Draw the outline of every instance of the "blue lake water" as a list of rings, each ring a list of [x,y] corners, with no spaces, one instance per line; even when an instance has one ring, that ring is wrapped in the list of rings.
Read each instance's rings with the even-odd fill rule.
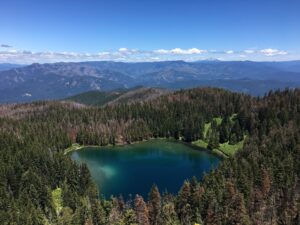
[[[185,179],[189,179],[195,176],[200,180],[204,173],[208,173],[213,167],[215,169],[221,159],[216,156],[205,151],[202,151],[193,147],[179,142],[162,140],[152,140],[132,145],[109,147],[89,147],[76,151],[71,154],[72,159],[80,163],[86,163],[91,173],[93,179],[98,186],[100,193],[107,197],[111,195],[117,196],[121,193],[125,198],[130,194],[134,195],[139,194],[146,197],[153,183],[156,184],[161,192],[165,190],[172,193],[177,193]]]

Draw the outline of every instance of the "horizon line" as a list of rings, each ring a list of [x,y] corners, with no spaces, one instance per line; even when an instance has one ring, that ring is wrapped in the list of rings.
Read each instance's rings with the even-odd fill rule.
[[[270,63],[275,62],[273,63],[279,62],[277,63],[284,62],[291,62],[300,61],[300,59],[282,60],[269,60],[271,61],[265,60],[233,60],[213,59],[191,60],[185,60],[177,59],[179,60],[173,59],[175,60],[167,60],[147,61],[132,61],[112,60],[96,60],[70,61],[65,61],[45,62],[40,62],[24,63],[4,62],[0,62],[0,64],[21,65],[27,66],[37,64],[43,65],[46,64],[50,64],[69,63],[83,63],[102,62],[106,62],[123,63],[127,64],[140,63],[151,63],[170,62],[183,62],[188,63],[207,62],[247,62],[266,63]]]

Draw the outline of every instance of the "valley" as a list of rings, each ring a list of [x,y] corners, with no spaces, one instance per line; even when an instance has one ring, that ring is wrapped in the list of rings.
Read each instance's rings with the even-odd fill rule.
[[[85,104],[69,101],[45,101],[17,104],[4,104],[0,106],[0,152],[2,161],[0,172],[2,183],[0,190],[2,206],[9,206],[10,210],[3,212],[0,216],[1,221],[13,221],[26,224],[58,224],[63,221],[81,224],[88,220],[98,224],[113,224],[112,216],[118,215],[117,223],[142,223],[135,215],[147,216],[148,205],[157,203],[160,223],[179,224],[190,224],[197,223],[212,224],[233,223],[250,224],[254,221],[270,221],[270,216],[291,225],[298,220],[299,204],[299,149],[297,144],[299,137],[299,108],[300,102],[299,89],[272,92],[261,98],[214,88],[196,88],[165,93],[154,98],[145,97],[135,102],[136,94],[130,94],[133,98],[126,98],[120,102],[95,104],[90,100],[95,100],[94,95],[83,95]],[[206,151],[191,150],[192,143],[206,148]],[[216,150],[223,151],[226,155],[220,160],[215,154]],[[83,146],[100,146],[101,150],[91,149],[78,149]],[[171,144],[165,140],[181,140],[175,145]],[[127,193],[141,192],[127,199]],[[145,177],[150,178],[150,182],[143,182]],[[218,167],[210,171],[217,161]],[[162,183],[172,177],[172,182]],[[147,191],[153,183],[157,183],[151,189]],[[26,214],[16,213],[26,210]],[[124,192],[123,198],[117,195]],[[65,148],[70,150],[66,155]],[[104,99],[101,93],[99,98]]]
[[[0,225],[300,225],[300,1],[296,0],[253,0],[249,1],[227,0],[220,1],[198,0],[96,0],[84,1],[62,0],[1,0],[0,13]]]

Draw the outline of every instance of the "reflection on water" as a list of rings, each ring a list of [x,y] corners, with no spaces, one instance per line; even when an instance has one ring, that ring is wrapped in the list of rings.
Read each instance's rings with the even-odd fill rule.
[[[117,195],[122,194],[126,197],[130,194],[141,194],[146,198],[150,188],[153,183],[157,184],[161,191],[166,190],[172,193],[177,192],[185,179],[195,176],[201,180],[203,173],[216,167],[219,161],[219,158],[205,151],[197,150],[181,143],[162,140],[153,140],[146,142],[132,145],[112,147],[86,148],[72,153],[71,158],[80,163],[86,163],[90,170],[92,177],[103,194],[107,197],[111,195]]]

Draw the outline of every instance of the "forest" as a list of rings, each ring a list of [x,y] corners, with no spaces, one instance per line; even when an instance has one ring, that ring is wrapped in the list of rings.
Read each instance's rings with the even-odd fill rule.
[[[0,224],[58,224],[87,224],[108,224],[121,225],[125,224],[154,225],[164,224],[169,225],[220,224],[300,224],[300,89],[268,92],[264,97],[255,97],[214,88],[195,88],[171,93],[146,101],[98,107],[63,101],[44,101],[29,103],[0,105]],[[244,140],[242,148],[233,155],[225,158],[218,168],[209,173],[200,182],[195,178],[184,181],[181,188],[177,194],[163,193],[154,184],[149,191],[147,200],[140,196],[116,196],[106,199],[98,192],[86,164],[78,165],[63,151],[75,143],[83,145],[106,145],[127,144],[152,138],[168,138],[191,142],[204,139],[212,151],[225,143],[232,145]],[[210,122],[210,128],[206,133],[206,126]]]

